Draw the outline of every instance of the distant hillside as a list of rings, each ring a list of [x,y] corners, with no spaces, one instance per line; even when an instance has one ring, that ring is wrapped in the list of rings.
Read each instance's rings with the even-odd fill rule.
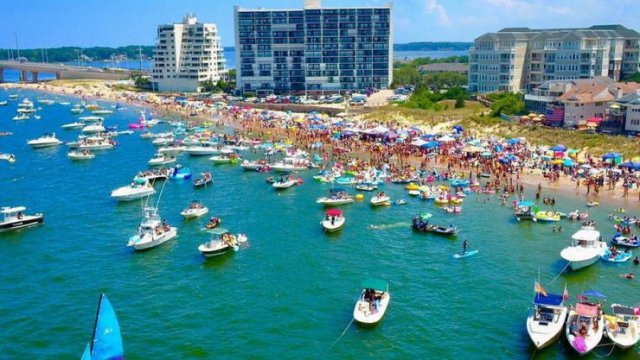
[[[394,51],[467,51],[474,44],[470,42],[411,42],[413,43],[399,44],[394,44]]]

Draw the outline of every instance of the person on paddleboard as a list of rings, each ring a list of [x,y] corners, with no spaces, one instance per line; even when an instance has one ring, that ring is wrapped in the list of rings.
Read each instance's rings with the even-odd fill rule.
[[[462,254],[465,254],[469,246],[468,240],[466,238],[463,242],[463,249]]]

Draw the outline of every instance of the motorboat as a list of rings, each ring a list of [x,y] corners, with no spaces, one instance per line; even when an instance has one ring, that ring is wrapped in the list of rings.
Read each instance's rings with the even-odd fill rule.
[[[172,144],[173,145],[158,148],[157,152],[162,154],[171,155],[176,155],[181,153],[184,152],[185,147]]]
[[[604,253],[601,257],[603,261],[609,262],[620,263],[625,262],[632,258],[633,254],[629,251],[622,251],[615,249],[615,246],[612,246],[612,248],[607,248]]]
[[[585,355],[594,349],[602,339],[604,332],[605,325],[600,304],[594,303],[590,298],[601,296],[593,296],[602,294],[593,290],[589,290],[579,296],[580,300],[574,308],[570,309],[565,328],[565,333],[568,341],[572,348],[581,355]]]
[[[619,233],[616,233],[613,237],[610,244],[614,245],[628,247],[638,247],[640,246],[640,242],[636,236],[635,235],[631,237],[631,238],[623,236]]]
[[[390,197],[383,192],[379,192],[377,195],[371,198],[370,202],[372,206],[386,206],[390,205],[390,201],[391,201]]]
[[[169,176],[170,179],[175,180],[186,180],[191,178],[192,174],[190,168],[184,168],[182,165],[178,164],[173,169],[170,175]]]
[[[146,197],[152,195],[156,193],[156,191],[148,180],[143,178],[137,178],[137,176],[131,184],[116,189],[111,192],[111,197],[119,201],[130,201]]]
[[[234,164],[238,162],[240,158],[239,155],[235,154],[236,153],[229,154],[225,154],[221,153],[220,155],[215,155],[209,158],[214,164]]]
[[[17,160],[15,155],[14,154],[4,153],[0,153],[0,160],[4,160],[10,163],[15,163]]]
[[[67,101],[61,101],[60,100],[59,105],[65,106],[69,106],[71,103]]]
[[[559,338],[565,325],[568,313],[568,308],[565,304],[566,298],[568,294],[565,289],[565,294],[559,295],[548,293],[536,282],[536,292],[533,302],[533,308],[526,321],[527,331],[531,340],[537,349],[541,349],[551,344]]]
[[[201,187],[205,187],[213,182],[212,174],[209,172],[203,172],[205,173],[201,173],[199,177],[195,179],[193,183],[195,188]]]
[[[413,228],[421,232],[427,232],[445,236],[452,236],[456,234],[457,230],[456,226],[451,225],[447,227],[443,226],[435,225],[427,223],[423,223],[421,224],[414,219]]]
[[[47,105],[51,105],[55,103],[55,101],[50,99],[41,99],[37,101],[39,102],[37,103]]]
[[[188,208],[184,209],[180,214],[185,218],[185,220],[201,217],[209,212],[209,209],[205,206],[204,206],[197,200],[193,200],[195,201],[192,201]]]
[[[346,220],[341,210],[337,209],[328,209],[325,216],[320,223],[326,232],[334,232],[340,230],[344,225]]]
[[[155,207],[145,207],[143,210],[144,216],[139,226],[136,234],[130,237],[127,246],[132,247],[136,250],[145,250],[162,244],[176,237],[177,235],[177,228],[169,226],[165,221],[162,221]]]
[[[330,189],[328,197],[322,197],[317,199],[316,203],[321,204],[325,206],[337,206],[346,204],[350,204],[354,202],[354,198],[346,192],[346,190],[342,188],[337,188],[333,189]]]
[[[539,211],[535,213],[535,217],[537,221],[544,222],[557,222],[561,220],[561,214],[557,212],[551,211]]]
[[[604,316],[606,324],[606,333],[609,339],[617,346],[624,349],[633,347],[637,344],[640,337],[640,307],[634,308],[618,304],[611,304],[612,314]]]
[[[290,157],[285,157],[282,161],[272,164],[271,167],[274,171],[281,172],[298,171],[307,170],[310,164],[309,160],[304,158]]]
[[[607,248],[606,244],[601,241],[600,232],[589,226],[584,226],[579,231],[572,235],[572,245],[562,250],[560,254],[562,258],[568,261],[572,270],[577,270],[588,266],[598,261],[600,257],[604,254]]]
[[[24,112],[13,117],[12,120],[18,121],[27,120],[30,118],[29,115],[25,114]]]
[[[277,190],[287,189],[298,184],[298,179],[292,178],[293,177],[289,177],[285,179],[280,179],[280,181],[276,181],[272,183],[272,187],[273,187]]]
[[[354,307],[353,316],[354,320],[361,324],[367,324],[369,325],[378,323],[384,315],[390,303],[390,296],[388,284],[385,281],[377,279],[369,279],[362,282],[361,286],[363,289]]]
[[[62,128],[66,130],[82,129],[87,125],[83,122],[81,122],[77,121],[79,122],[74,122],[62,125]]]
[[[77,118],[81,121],[86,123],[97,122],[104,122],[104,117],[94,116],[84,116]]]
[[[170,164],[176,162],[176,157],[173,156],[160,153],[156,153],[147,163],[151,166],[158,166]]]
[[[172,172],[174,170],[167,168],[155,168],[138,173],[134,178],[134,182],[137,179],[141,179],[146,180],[152,182],[158,180],[166,180]]]
[[[101,122],[94,122],[96,123],[89,124],[82,128],[81,132],[85,134],[101,133],[106,131],[106,129]]]
[[[70,151],[68,154],[68,158],[71,160],[89,160],[95,158],[95,154],[88,150],[80,150],[78,151]]]
[[[51,134],[46,134],[39,138],[28,141],[27,144],[34,148],[41,148],[61,145],[63,142],[56,138],[56,137],[55,133],[49,133]]]
[[[98,109],[94,110],[91,110],[94,115],[108,115],[113,114],[113,112],[112,110],[102,109]]]
[[[2,232],[24,228],[33,226],[44,223],[44,216],[42,213],[38,213],[31,215],[24,214],[26,207],[22,206],[16,207],[4,207],[0,208],[0,212],[3,216],[2,222],[0,222],[0,232]]]
[[[119,323],[116,314],[112,305],[105,294],[101,293],[99,300],[96,314],[91,338],[86,347],[80,359],[83,360],[115,359],[124,359],[124,348]]]
[[[157,146],[163,146],[168,145],[174,142],[175,138],[173,137],[158,137],[160,138],[155,138],[152,143]]]
[[[366,182],[360,182],[355,185],[355,189],[357,190],[364,191],[374,191],[378,189],[378,185],[374,183]]]
[[[266,160],[263,160],[251,161],[244,159],[240,165],[244,170],[251,171],[263,171],[267,169],[271,169],[269,165]]]
[[[83,139],[79,142],[77,148],[81,150],[89,150],[93,151],[98,150],[109,150],[115,148],[115,142],[111,139],[105,137],[97,136],[92,136]]]
[[[239,244],[243,243],[247,241],[247,237],[243,234],[233,235],[226,229],[221,228],[217,228],[209,231],[212,235],[211,240],[198,246],[198,249],[204,257],[214,257],[222,255],[232,250],[237,251],[239,248]]]
[[[18,98],[18,94],[9,94],[9,99],[12,100],[16,100]]]
[[[74,105],[70,110],[72,113],[77,115],[78,114],[82,113],[85,110],[78,105]]]
[[[6,106],[8,103],[8,101],[0,101],[0,106]]]
[[[184,148],[184,152],[191,156],[206,156],[215,155],[220,152],[218,145],[213,143],[208,142],[204,142],[196,145],[192,145]]]

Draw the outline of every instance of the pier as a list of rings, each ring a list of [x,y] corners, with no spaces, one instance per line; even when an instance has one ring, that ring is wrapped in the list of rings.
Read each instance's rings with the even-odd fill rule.
[[[88,79],[111,80],[125,80],[131,77],[133,71],[121,69],[101,69],[92,67],[70,66],[71,65],[31,62],[5,61],[0,61],[0,82],[4,82],[4,69],[13,69],[20,72],[22,81],[27,81],[28,75],[31,74],[31,82],[38,82],[38,75],[44,73],[54,74],[57,79]]]

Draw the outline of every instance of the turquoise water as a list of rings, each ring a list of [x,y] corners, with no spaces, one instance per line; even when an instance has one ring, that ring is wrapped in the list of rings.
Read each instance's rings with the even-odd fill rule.
[[[617,275],[634,269],[631,263],[613,266],[602,262],[576,273],[561,274],[553,284],[549,284],[564,265],[558,254],[580,225],[564,221],[562,233],[552,233],[550,224],[516,223],[509,207],[502,207],[495,196],[485,204],[486,195],[472,195],[464,202],[462,215],[445,214],[431,203],[410,198],[399,184],[384,186],[394,199],[407,198],[410,204],[372,210],[367,200],[343,208],[348,222],[340,234],[324,235],[319,224],[324,212],[314,199],[327,193],[329,186],[313,182],[314,171],[306,172],[304,185],[276,193],[264,180],[266,175],[231,166],[214,166],[205,158],[179,158],[195,172],[213,171],[214,185],[197,191],[188,183],[167,182],[159,205],[161,215],[180,230],[178,239],[146,252],[134,253],[124,245],[140,221],[140,202],[116,204],[109,196],[111,189],[127,184],[153,154],[153,144],[134,135],[120,135],[116,150],[103,152],[87,163],[72,163],[67,159],[65,146],[33,151],[25,141],[54,130],[65,142],[74,139],[77,133],[63,131],[59,126],[74,120],[69,108],[61,105],[42,106],[42,120],[12,121],[17,103],[0,108],[0,131],[12,131],[14,136],[0,137],[0,152],[16,153],[17,163],[0,162],[0,205],[26,205],[30,212],[45,212],[45,226],[0,235],[0,354],[7,359],[78,359],[90,338],[99,292],[107,292],[120,320],[127,359],[304,358],[498,359],[502,358],[537,359],[577,358],[564,339],[535,355],[524,326],[537,273],[548,291],[561,293],[566,282],[572,296],[591,287],[608,295],[608,301],[638,306],[638,280],[623,280]],[[205,260],[196,248],[209,237],[200,230],[206,219],[183,222],[179,213],[193,198],[203,201],[231,232],[247,234],[250,245],[225,257]],[[393,300],[383,321],[375,328],[352,327],[332,346],[350,322],[361,279],[374,276],[388,280]],[[462,230],[455,240],[411,232],[410,218],[421,211],[432,211],[434,223],[455,223]],[[603,207],[590,210],[605,238],[610,238],[615,231],[606,216],[610,209]],[[109,115],[107,125],[118,125],[121,130],[138,117],[134,109]],[[472,258],[453,260],[465,237],[480,253]],[[555,208],[566,211],[584,207],[584,202],[555,195],[560,200]],[[613,359],[637,359],[637,350],[613,352]],[[604,356],[611,348],[604,345],[596,350]],[[370,229],[370,224],[385,225],[382,229]],[[36,93],[20,92],[35,100]],[[0,101],[9,96],[0,90]]]

